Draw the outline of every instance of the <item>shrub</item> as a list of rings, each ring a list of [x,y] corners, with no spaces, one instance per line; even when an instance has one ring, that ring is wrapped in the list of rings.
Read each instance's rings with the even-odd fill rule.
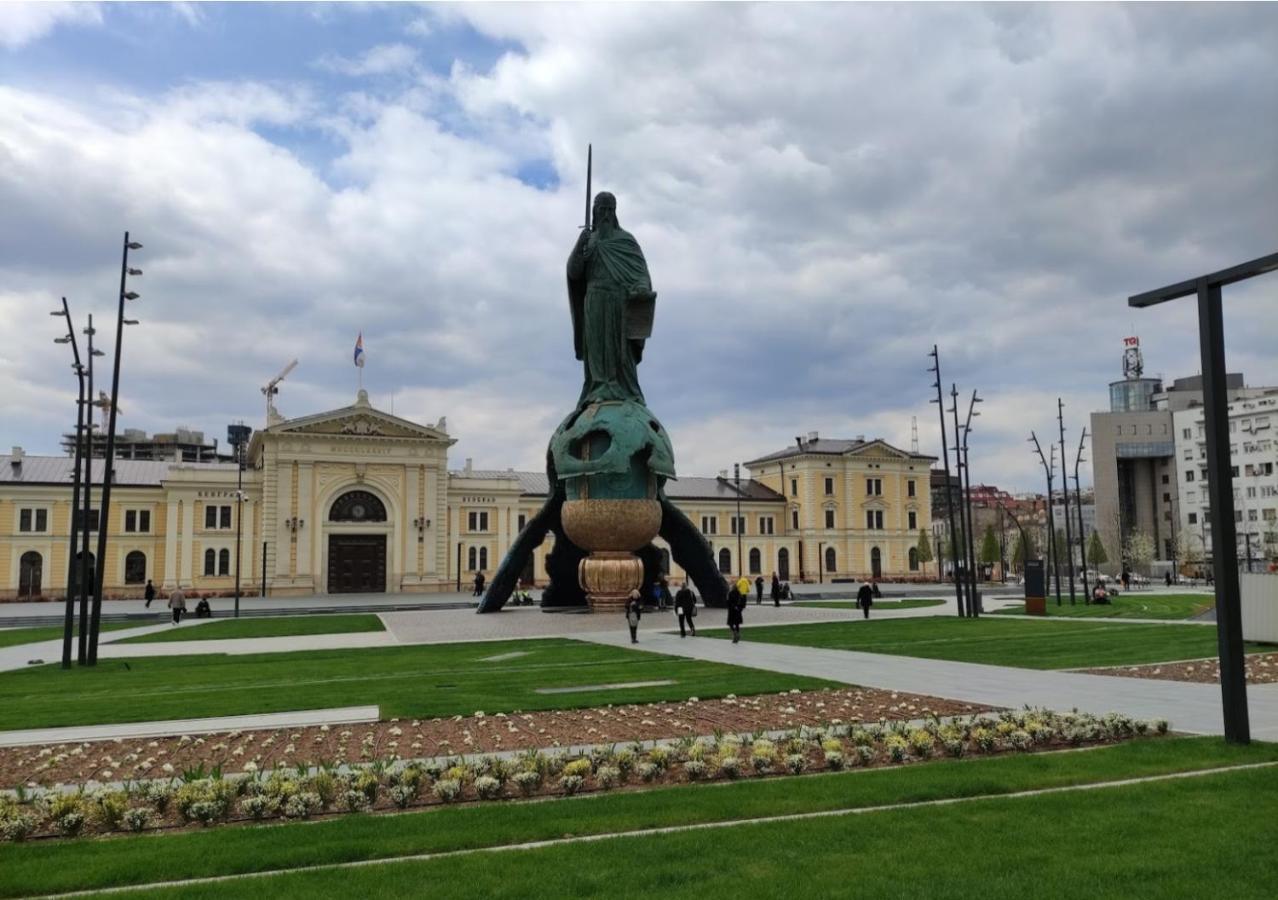
[[[417,795],[418,791],[414,785],[403,783],[395,785],[389,789],[388,795],[395,806],[400,809],[405,809],[410,805]]]
[[[807,758],[804,754],[798,753],[793,753],[785,757],[785,768],[792,774],[796,775],[802,773],[805,769],[807,765]]]
[[[309,778],[306,783],[307,788],[319,797],[321,808],[326,809],[332,805],[338,796],[339,788],[338,780],[333,773],[327,770],[321,770]]]
[[[57,831],[64,836],[72,837],[78,835],[82,830],[88,819],[83,796],[78,794],[55,794],[48,801],[48,816]]]
[[[826,766],[833,771],[838,771],[843,769],[845,760],[842,752],[838,751],[824,751],[824,757]]]
[[[661,767],[654,763],[650,762],[641,762],[637,768],[637,772],[640,778],[646,782],[650,782],[656,779],[661,773]]]
[[[1011,732],[1008,736],[1008,743],[1013,749],[1020,750],[1027,750],[1031,745],[1032,739],[1028,733],[1023,730],[1018,729]]]
[[[447,803],[457,800],[460,796],[462,792],[462,784],[459,780],[451,778],[442,778],[435,782],[432,789],[434,796],[441,801]]]
[[[635,753],[628,749],[624,749],[615,754],[613,763],[619,772],[620,776],[620,781],[624,781],[629,775],[635,766],[636,758]]]
[[[22,842],[35,831],[37,824],[37,817],[30,813],[22,811],[18,806],[0,809],[0,840],[11,842]]]
[[[361,770],[352,780],[352,787],[364,794],[369,804],[375,803],[380,784],[378,777],[374,773],[368,770]]]
[[[598,785],[605,790],[611,789],[617,785],[621,777],[620,771],[617,767],[605,765],[599,767],[596,771],[595,775]]]
[[[663,771],[668,768],[673,756],[672,752],[669,747],[661,746],[654,746],[648,753],[648,761]]]
[[[583,758],[572,761],[563,767],[562,772],[563,776],[584,777],[590,775],[593,768],[591,761]]]
[[[843,745],[840,740],[833,738],[828,738],[821,741],[821,749],[827,753],[833,752],[840,753],[843,751]]]
[[[350,812],[357,812],[366,809],[370,804],[368,797],[363,791],[349,788],[342,795],[342,803],[346,810]]]
[[[174,799],[180,815],[185,822],[197,821],[206,826],[226,815],[231,800],[236,795],[235,787],[227,782],[220,780],[201,779],[184,784],[177,792]]]
[[[914,755],[922,759],[930,757],[934,748],[935,742],[934,736],[924,728],[911,731],[908,737],[909,748]]]
[[[700,759],[689,759],[683,763],[683,769],[689,780],[692,781],[699,780],[705,776],[709,768],[706,762]]]
[[[157,782],[148,786],[144,793],[145,800],[151,804],[158,813],[164,813],[173,797],[173,788],[167,784]]]
[[[730,779],[734,779],[740,776],[741,768],[741,764],[739,758],[732,756],[725,756],[720,759],[718,765],[719,773]]]
[[[954,758],[960,758],[964,755],[966,748],[964,741],[958,738],[949,738],[943,741],[943,747],[946,754]]]
[[[997,735],[992,731],[983,727],[978,727],[972,730],[972,739],[975,743],[978,749],[983,752],[990,752],[994,750],[997,744]]]
[[[541,785],[543,779],[540,772],[533,770],[524,770],[515,773],[512,779],[521,792],[526,796],[530,795],[536,791]]]
[[[560,785],[561,789],[565,795],[572,795],[578,792],[584,784],[584,779],[581,775],[565,774],[560,778]]]
[[[137,834],[144,831],[153,825],[155,817],[151,809],[144,807],[135,807],[125,811],[122,817],[122,823],[126,829]]]
[[[288,798],[281,807],[282,815],[287,818],[298,819],[303,819],[307,818],[322,807],[322,802],[318,794],[312,791],[299,791]]]
[[[1165,719],[1160,718],[1152,721],[1152,725],[1157,734],[1162,735],[1167,735],[1169,728],[1169,722]]]
[[[770,753],[762,753],[756,752],[751,755],[750,761],[753,768],[757,773],[764,774],[771,772],[776,758]]]
[[[241,798],[239,805],[241,813],[256,821],[260,821],[268,816],[276,813],[279,808],[279,802],[277,798],[262,794],[253,794]]]
[[[129,807],[127,794],[122,791],[98,791],[92,797],[92,808],[95,819],[107,830],[117,830],[125,813]]]
[[[873,747],[869,745],[858,745],[856,748],[856,754],[858,759],[862,765],[869,765],[874,759],[875,755],[875,751]]]
[[[908,747],[907,741],[898,735],[893,734],[885,741],[885,745],[891,760],[898,763],[904,761]]]
[[[487,775],[481,775],[475,779],[473,787],[480,798],[490,800],[500,798],[502,791],[502,782],[493,776]]]

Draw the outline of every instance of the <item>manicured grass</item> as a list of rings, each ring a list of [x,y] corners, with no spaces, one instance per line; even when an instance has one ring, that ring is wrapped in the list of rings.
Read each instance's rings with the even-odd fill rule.
[[[329,615],[221,619],[188,627],[175,627],[167,630],[125,639],[118,643],[152,643],[309,635],[385,631],[381,618],[373,614],[336,615]]]
[[[1209,657],[1217,653],[1215,629],[1193,625],[1113,624],[1098,622],[1051,623],[1006,617],[971,619],[952,617],[929,617],[751,627],[747,624],[742,630],[743,640],[1043,669],[1052,669],[1137,664]],[[724,639],[730,634],[723,628],[698,633]],[[1249,653],[1274,648],[1250,643],[1246,645]]]
[[[751,694],[841,686],[822,680],[602,646],[564,639],[549,639],[227,656],[222,654],[101,660],[96,668],[64,671],[49,665],[0,674],[0,730],[70,725],[201,717],[378,704],[384,717],[423,718],[487,712],[546,709]],[[672,685],[552,694],[536,694],[536,688],[585,686],[669,679]],[[517,652],[527,655],[491,662],[484,658]]]
[[[60,640],[63,635],[63,625],[5,629],[0,629],[0,648],[52,640]],[[100,630],[104,632],[146,626],[149,622],[130,622],[126,623],[100,623]]]
[[[932,598],[908,598],[900,600],[876,600],[871,607],[871,613],[883,610],[910,609],[944,605],[945,600]],[[807,607],[853,609],[858,609],[855,600],[839,601],[823,601],[796,601],[796,605]]]
[[[169,835],[0,845],[0,896],[98,888],[494,846],[579,835],[994,794],[1278,760],[1278,745],[1231,746],[1214,737],[1136,741],[1090,751],[983,758],[841,774],[768,779],[713,786],[689,786],[541,802],[474,805],[398,815],[352,816],[312,823],[181,832]],[[730,868],[750,868],[780,847],[787,855],[825,852],[817,842],[804,849],[791,843],[804,823],[784,826],[751,826],[776,829],[773,839],[758,842],[743,831],[708,831],[709,843],[739,857]],[[1081,832],[1054,844],[1032,830],[1001,844],[983,844],[984,833],[955,830],[944,840],[944,833],[918,839],[916,849],[934,845],[955,850],[965,841],[974,843],[969,857],[998,863],[1010,843],[1067,859]],[[675,849],[653,863],[663,883],[706,874],[711,870],[695,832],[675,836]],[[847,879],[848,865],[855,865],[859,884],[861,841],[870,833],[896,834],[878,815],[837,820],[855,835],[825,845],[843,857],[834,867]],[[540,874],[512,873],[515,880],[502,890],[522,895],[573,896],[571,888],[541,889]],[[327,897],[356,874],[328,872],[314,895]],[[626,891],[630,869],[625,859],[610,863],[613,889]],[[449,872],[425,882],[434,890],[469,883]],[[419,890],[392,891],[367,883],[367,896],[414,896]],[[219,890],[263,890],[266,882],[218,884]],[[924,896],[897,883],[892,889],[865,895]],[[745,887],[733,896],[780,895],[786,891]],[[1013,829],[1019,815],[993,817],[992,825]],[[958,822],[990,805],[958,806]],[[1233,829],[1248,829],[1248,817],[1232,816]],[[809,863],[799,859],[790,875],[801,878]],[[625,846],[640,847],[652,838],[623,839]],[[1144,821],[1144,829],[1159,835],[1170,825],[1152,826]],[[935,808],[909,813],[927,819],[939,812]],[[679,849],[685,841],[698,847],[694,855]],[[1116,795],[1108,791],[1094,795],[1101,803]],[[599,843],[576,850],[590,857]],[[1020,801],[1017,810],[1045,801]],[[998,853],[982,852],[979,847],[1000,846]],[[836,895],[845,891],[833,890],[811,896]],[[398,865],[367,871],[392,872]],[[1256,811],[1251,800],[1238,807]],[[1276,775],[1264,772],[1271,787]]]
[[[1215,603],[1214,596],[1209,594],[1144,594],[1135,592],[1122,594],[1112,600],[1110,604],[1093,605],[1085,604],[1081,595],[1075,605],[1070,605],[1067,596],[1063,597],[1062,604],[1057,606],[1053,597],[1048,597],[1047,612],[1049,617],[1102,618],[1190,619],[1214,607]],[[1024,615],[1023,604],[993,612],[998,615]]]

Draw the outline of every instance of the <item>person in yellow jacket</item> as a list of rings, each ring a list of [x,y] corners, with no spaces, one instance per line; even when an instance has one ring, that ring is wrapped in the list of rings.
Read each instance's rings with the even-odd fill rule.
[[[743,575],[741,575],[736,583],[736,587],[738,591],[743,598],[748,598],[750,591],[750,581]]]

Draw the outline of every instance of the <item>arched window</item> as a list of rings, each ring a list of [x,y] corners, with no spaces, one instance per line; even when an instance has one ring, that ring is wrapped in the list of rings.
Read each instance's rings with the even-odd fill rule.
[[[146,558],[143,552],[134,550],[128,553],[125,558],[125,584],[142,584],[146,579]]]
[[[728,548],[721,548],[718,557],[719,571],[723,574],[730,574],[732,570],[731,554]]]
[[[918,571],[919,565],[918,552],[917,547],[910,547],[908,553],[908,565],[910,571]]]
[[[29,551],[20,556],[19,599],[29,599],[40,595],[42,588],[42,555],[35,551]]]
[[[881,551],[877,546],[872,548],[871,553],[871,561],[872,577],[877,579],[882,577],[882,572]]]
[[[229,549],[220,549],[218,557],[218,575],[230,575],[230,556]]]
[[[761,574],[761,554],[758,548],[753,548],[749,552],[748,559],[749,570],[750,574]]]
[[[488,547],[479,547],[479,569],[484,572],[488,567]]]
[[[476,547],[472,546],[468,548],[468,571],[476,571],[478,563],[478,551]]]
[[[835,549],[832,547],[825,548],[825,556],[824,563],[827,574],[833,573],[837,571],[837,558]]]
[[[75,565],[72,571],[71,584],[71,594],[79,594],[81,576],[83,561],[83,553],[77,552],[75,558]],[[88,556],[88,583],[91,593],[94,588],[96,575],[95,574],[95,556],[91,552]]]
[[[386,509],[381,500],[368,491],[356,490],[345,493],[335,500],[330,509],[329,520],[336,522],[340,521],[353,522],[382,522],[387,521]]]
[[[203,574],[206,576],[211,576],[216,574],[216,551],[210,548],[205,551],[204,558]]]

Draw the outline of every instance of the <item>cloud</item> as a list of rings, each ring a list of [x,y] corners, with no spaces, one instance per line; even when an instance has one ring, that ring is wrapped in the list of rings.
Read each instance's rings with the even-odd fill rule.
[[[1278,13],[1229,5],[1171,13],[1141,6],[937,7],[827,5],[493,6],[470,4],[431,14],[431,47],[457,48],[443,60],[370,34],[364,53],[320,57],[325,71],[377,79],[376,88],[337,93],[314,68],[174,83],[151,95],[114,84],[106,97],[0,87],[0,325],[0,389],[21,399],[5,423],[15,442],[52,449],[60,416],[47,399],[70,389],[60,348],[26,350],[30,308],[66,292],[75,310],[108,322],[120,231],[128,227],[142,240],[139,327],[127,333],[124,388],[131,426],[167,430],[181,421],[218,435],[228,420],[261,420],[260,385],[295,355],[302,363],[283,386],[278,406],[294,416],[350,403],[355,388],[349,349],[361,329],[369,358],[364,380],[378,405],[425,422],[448,416],[457,457],[487,468],[541,467],[549,434],[577,397],[581,374],[572,352],[562,268],[582,216],[586,143],[594,142],[595,187],[617,193],[621,223],[641,241],[659,294],[656,326],[639,371],[649,404],[673,436],[680,473],[703,475],[780,448],[814,428],[826,437],[879,436],[906,448],[917,417],[922,452],[941,453],[927,351],[940,344],[944,383],[986,398],[971,441],[974,478],[1016,489],[1039,489],[1042,477],[1027,434],[1056,435],[1056,397],[1064,397],[1070,462],[1089,411],[1105,407],[1125,334],[1141,333],[1150,372],[1187,375],[1198,371],[1194,310],[1187,306],[1129,311],[1125,296],[1269,252],[1278,227],[1278,132],[1278,86],[1267,74],[1278,45]],[[1277,382],[1273,275],[1228,291],[1229,360],[1253,382]],[[347,27],[342,8],[330,8],[328,28]]]
[[[8,2],[0,5],[0,46],[15,49],[40,39],[61,25],[101,25],[103,20],[100,4],[94,3],[66,2]]]

